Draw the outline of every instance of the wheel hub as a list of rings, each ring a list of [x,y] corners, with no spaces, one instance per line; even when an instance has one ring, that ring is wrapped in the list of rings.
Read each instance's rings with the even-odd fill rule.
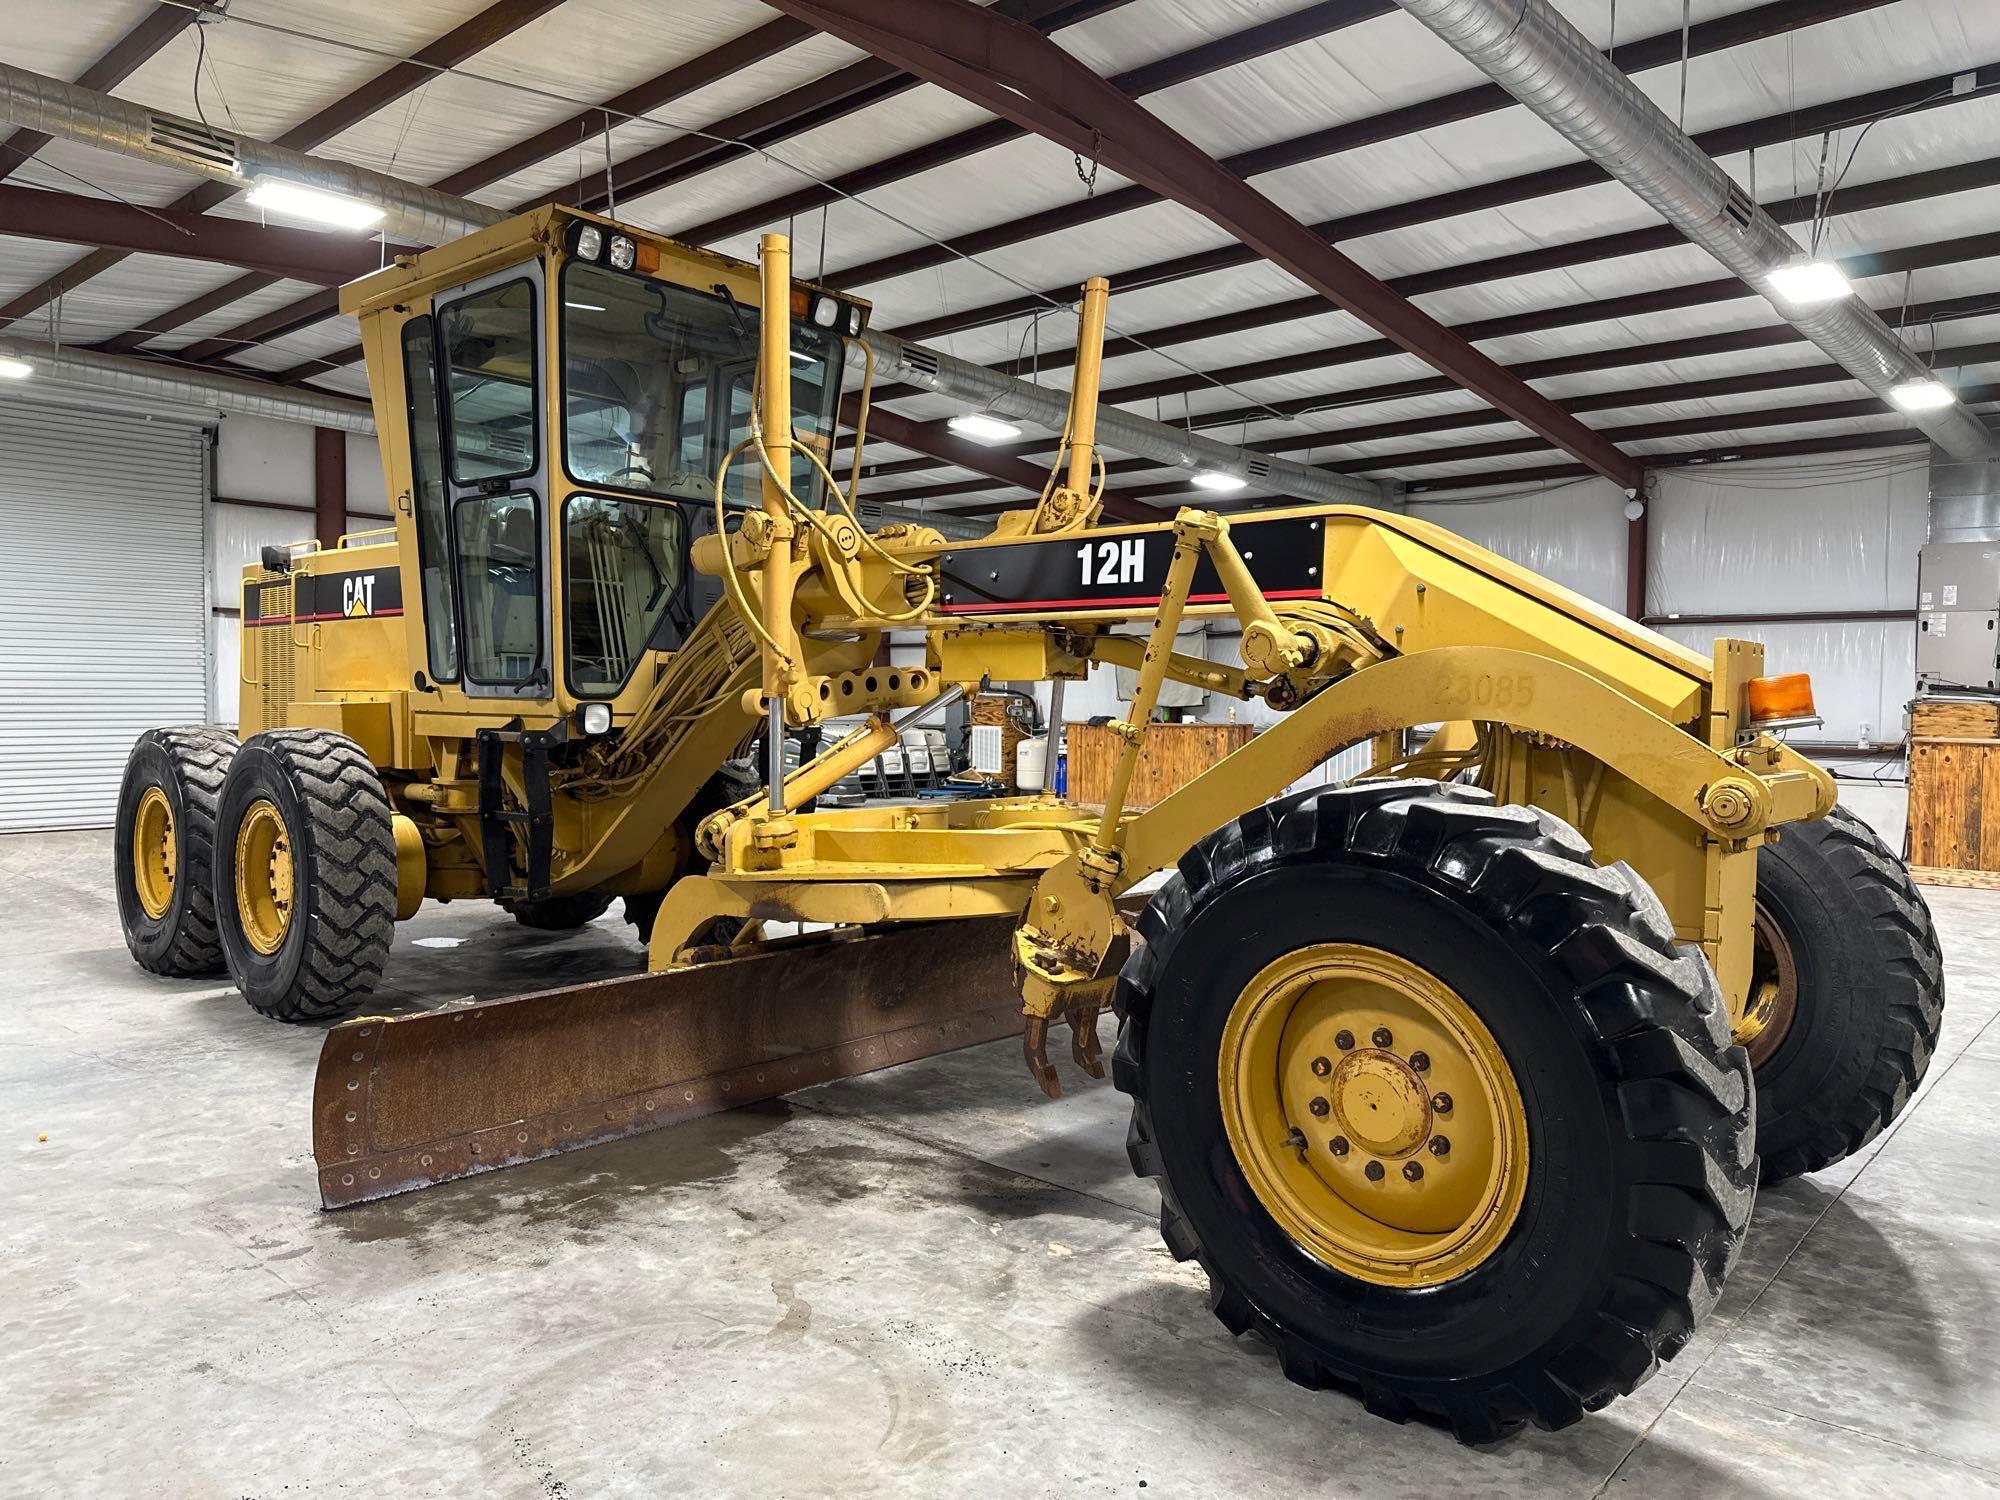
[[[156,921],[164,917],[172,904],[177,875],[177,839],[171,805],[163,788],[149,785],[142,794],[134,816],[132,855],[135,890],[145,915]]]
[[[284,945],[294,906],[295,873],[288,832],[279,809],[268,799],[260,799],[247,808],[237,834],[234,865],[238,916],[246,940],[259,954],[272,955]]]
[[[1391,1053],[1372,1049],[1348,1054],[1331,1078],[1331,1113],[1353,1145],[1378,1156],[1397,1158],[1416,1152],[1430,1135],[1431,1107],[1421,1080],[1403,1059]]]
[[[1457,992],[1408,959],[1363,945],[1323,944],[1299,950],[1267,967],[1246,988],[1227,1021],[1217,1077],[1225,1124],[1235,1155],[1259,1201],[1299,1247],[1337,1269],[1383,1286],[1433,1285],[1463,1274],[1499,1248],[1526,1194],[1527,1150],[1525,1109],[1511,1069],[1485,1024]]]
[[[1734,1028],[1732,1040],[1746,1048],[1753,1069],[1760,1067],[1780,1048],[1795,1021],[1798,999],[1797,963],[1788,940],[1774,915],[1761,902],[1755,907],[1750,998],[1742,1021]]]

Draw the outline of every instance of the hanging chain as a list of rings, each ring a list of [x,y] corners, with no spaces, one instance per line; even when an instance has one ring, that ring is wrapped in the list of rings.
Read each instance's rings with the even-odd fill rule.
[[[1087,199],[1094,198],[1099,168],[1098,153],[1101,146],[1101,132],[1093,127],[1092,133],[1092,147],[1090,165],[1086,172],[1083,155],[1079,152],[1073,152],[1073,160],[1078,179],[1085,185]]]

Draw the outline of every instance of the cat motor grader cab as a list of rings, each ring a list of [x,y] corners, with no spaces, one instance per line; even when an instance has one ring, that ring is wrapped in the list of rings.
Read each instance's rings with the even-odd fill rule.
[[[866,306],[793,277],[781,235],[748,265],[564,208],[544,208],[386,268],[342,293],[362,326],[395,533],[271,553],[243,579],[242,740],[215,728],[153,730],[134,747],[119,810],[115,873],[129,948],[162,975],[230,973],[257,1009],[304,1022],[364,1008],[400,920],[427,899],[496,899],[531,925],[572,926],[623,900],[649,946],[645,974],[330,1029],[312,1105],[320,1190],[330,1208],[540,1157],[1020,1029],[1032,1075],[1058,1095],[1047,1035],[1066,1022],[1075,1065],[1099,1077],[1098,1014],[1118,1014],[1113,1081],[1133,1099],[1129,1157],[1159,1183],[1166,1245],[1205,1267],[1220,1320],[1270,1339],[1291,1379],[1357,1391],[1380,1414],[1441,1419],[1467,1440],[1572,1420],[1640,1383],[1712,1307],[1745,1230],[1756,1182],[1823,1167],[1866,1142],[1903,1106],[1928,1062],[1943,1007],[1938,945],[1908,875],[1780,733],[1812,711],[1800,680],[1767,676],[1754,642],[1694,653],[1431,524],[1368,508],[1288,508],[1104,526],[1094,428],[1107,286],[1084,287],[1069,429],[1044,493],[973,542],[907,524],[869,531],[830,462],[845,370],[860,367],[854,469],[867,426]],[[811,811],[811,800],[978,684],[1074,681],[1099,662],[1137,670],[1119,761],[1101,810],[1046,795]],[[1162,683],[1170,678],[1277,711],[1262,733],[1143,813],[1124,802]],[[1240,660],[1200,660],[1172,649],[1183,618],[1234,620]],[[839,715],[864,724],[786,774],[784,732]],[[1340,749],[1370,743],[1372,770],[1346,785],[1285,792]],[[889,630],[923,632],[922,665],[875,666]],[[1117,899],[1164,871],[1132,934]],[[763,783],[740,766],[762,729]]]

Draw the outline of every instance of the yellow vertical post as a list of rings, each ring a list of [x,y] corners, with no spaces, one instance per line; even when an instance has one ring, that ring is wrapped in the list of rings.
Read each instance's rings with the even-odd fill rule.
[[[790,245],[786,235],[771,233],[760,238],[760,365],[758,421],[764,455],[761,497],[769,534],[769,550],[763,562],[761,596],[764,627],[772,643],[763,644],[761,684],[766,708],[766,770],[770,812],[775,816],[785,812],[784,731],[786,692],[798,676],[798,643],[792,617],[797,568],[794,546],[796,528],[784,490],[791,478],[793,438],[790,380]]]
[[[1101,363],[1110,282],[1102,276],[1088,278],[1083,288],[1073,382],[1068,487],[1080,500],[1089,494],[1093,483],[1094,440],[1101,379]]]
[[[1183,510],[1175,524],[1175,545],[1157,614],[1138,673],[1129,720],[1113,722],[1109,727],[1122,741],[1092,848],[1100,856],[1109,856],[1114,847],[1123,808],[1150,716],[1155,709],[1184,607],[1205,542],[1216,533],[1215,518],[1205,512]]]

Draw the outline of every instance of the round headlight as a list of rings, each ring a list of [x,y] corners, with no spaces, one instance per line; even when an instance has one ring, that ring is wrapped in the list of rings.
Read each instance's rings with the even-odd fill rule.
[[[582,706],[580,713],[581,728],[585,734],[595,736],[608,732],[612,724],[612,711],[610,705],[600,702],[592,702]]]
[[[837,299],[823,294],[814,297],[810,310],[810,320],[815,326],[825,329],[832,329],[839,325],[841,309]]]
[[[609,262],[615,268],[622,271],[628,271],[633,268],[636,256],[636,248],[634,242],[627,236],[615,235],[610,239]]]
[[[603,237],[601,229],[595,225],[586,224],[579,227],[575,237],[574,252],[577,258],[590,261],[596,261],[601,253]]]

